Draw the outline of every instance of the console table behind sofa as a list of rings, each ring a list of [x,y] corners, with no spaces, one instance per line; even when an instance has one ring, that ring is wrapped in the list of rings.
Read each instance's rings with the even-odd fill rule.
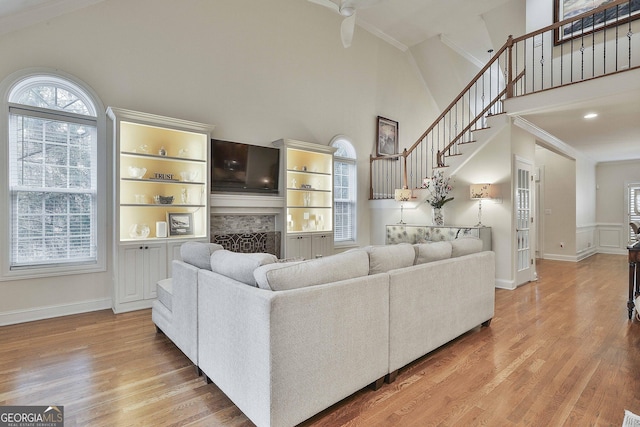
[[[438,226],[415,225],[396,224],[386,226],[386,244],[409,243],[413,244],[418,243],[424,243],[430,241],[448,241],[463,237],[475,237],[480,238],[483,242],[483,250],[491,250],[492,246],[491,233],[491,227],[484,227]]]

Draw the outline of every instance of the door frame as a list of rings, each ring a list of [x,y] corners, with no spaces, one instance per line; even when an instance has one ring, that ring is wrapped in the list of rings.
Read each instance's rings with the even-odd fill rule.
[[[536,211],[537,207],[536,198],[535,163],[529,159],[515,155],[514,154],[512,164],[512,231],[512,252],[514,285],[517,287],[528,282],[537,280],[536,259],[535,255],[537,246],[537,228]],[[530,266],[528,273],[523,273],[519,279],[518,270],[517,220],[517,184],[519,164],[524,165],[529,172],[530,179],[529,186],[530,197],[529,214],[530,215],[529,222],[530,226],[529,231],[529,246]]]

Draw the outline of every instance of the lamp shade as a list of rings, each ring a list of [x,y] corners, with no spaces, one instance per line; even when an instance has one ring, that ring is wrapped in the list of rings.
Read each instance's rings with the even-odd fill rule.
[[[395,189],[395,194],[394,192],[395,199],[396,201],[401,202],[409,201],[412,197],[412,193],[410,189]]]
[[[488,199],[492,198],[491,191],[491,184],[486,183],[484,184],[470,184],[470,199]]]

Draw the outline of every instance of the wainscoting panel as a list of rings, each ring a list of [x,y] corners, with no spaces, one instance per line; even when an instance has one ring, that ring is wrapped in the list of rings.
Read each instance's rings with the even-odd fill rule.
[[[623,232],[623,224],[599,224],[597,232],[598,234],[598,253],[622,254],[626,253],[627,240],[625,232]]]

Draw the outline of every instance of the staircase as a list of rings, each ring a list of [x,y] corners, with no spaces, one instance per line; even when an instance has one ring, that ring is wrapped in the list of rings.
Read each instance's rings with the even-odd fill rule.
[[[484,146],[509,120],[503,109],[504,101],[510,98],[548,90],[633,69],[640,67],[640,55],[633,55],[632,45],[639,38],[633,31],[633,21],[629,19],[629,11],[640,9],[640,0],[615,0],[600,7],[517,38],[510,37],[473,79],[411,147],[396,155],[370,156],[370,199],[392,199],[396,188],[421,188],[424,177],[431,177],[435,169],[445,169],[448,175],[454,174]]]

